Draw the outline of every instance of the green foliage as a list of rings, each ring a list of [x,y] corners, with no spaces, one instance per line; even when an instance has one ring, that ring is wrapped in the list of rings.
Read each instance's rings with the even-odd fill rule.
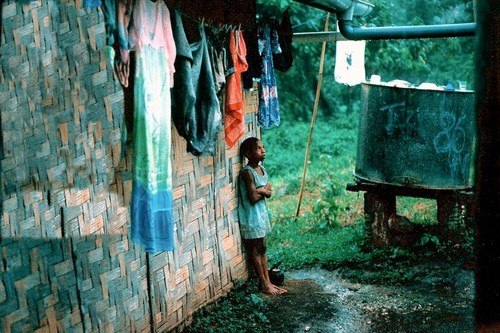
[[[432,82],[438,85],[445,85],[450,81],[456,88],[458,79],[468,81],[468,89],[474,89],[475,72],[474,53],[476,46],[476,37],[463,37],[459,38],[429,38],[421,39],[367,40],[365,54],[365,68],[367,77],[376,74],[380,75],[383,81],[404,80],[416,85],[425,82]],[[387,0],[370,0],[375,7],[368,16],[353,19],[357,26],[375,27],[448,24],[473,22],[473,0],[407,0],[403,1]],[[293,43],[294,66],[286,72],[277,72],[278,95],[283,116],[291,120],[308,121],[314,105],[315,93],[319,76],[319,66],[322,43]],[[336,47],[335,43],[327,43],[323,73],[323,82],[320,96],[318,112],[320,116],[329,117],[352,112],[359,109],[360,86],[349,87],[336,82],[334,76]],[[280,19],[283,12],[291,3],[290,12],[294,32],[316,32],[323,31],[327,12],[296,2],[275,0],[265,1],[257,1],[258,21],[262,23]],[[336,31],[336,16],[330,15],[329,31]]]
[[[333,173],[332,157],[328,155],[321,155],[320,160],[323,168],[318,173],[316,178],[321,179],[320,195],[312,209],[313,216],[317,223],[319,229],[341,227],[340,216],[343,210],[348,211],[350,206],[345,207],[340,203],[341,197],[345,192],[344,190],[345,184],[341,183],[337,178],[337,175]]]
[[[347,115],[343,114],[336,117],[318,117],[313,130],[313,134],[307,166],[307,174],[314,175],[319,172],[325,172],[325,159],[329,160],[329,166],[341,171],[336,173],[336,178],[340,172],[344,180],[349,180],[352,175],[352,166],[356,151],[358,119],[358,112]],[[262,130],[262,138],[266,148],[266,155],[265,166],[274,181],[286,178],[294,189],[299,189],[303,171],[308,138],[310,130],[310,123],[284,119],[279,127],[268,130]],[[317,186],[318,184],[307,182],[312,186]]]
[[[424,246],[430,243],[434,244],[435,246],[439,246],[440,244],[439,237],[436,236],[431,234],[425,233],[424,233],[421,238],[418,244],[420,246]]]
[[[437,209],[436,200],[432,199],[419,198],[409,197],[397,197],[397,202],[398,212],[400,215],[408,217],[410,220],[415,222],[421,225],[437,225],[436,215],[437,217]]]
[[[415,250],[418,251],[425,256],[435,256],[436,254],[447,259],[463,259],[467,260],[472,258],[474,253],[475,239],[475,231],[472,225],[471,218],[465,210],[465,207],[460,207],[456,216],[448,222],[446,226],[442,226],[439,234],[431,232],[425,232],[415,246]]]
[[[367,76],[376,73],[380,75],[384,81],[390,81],[396,79],[404,80],[417,85],[423,82],[433,82],[439,85],[445,85],[451,80],[456,87],[457,80],[465,80],[469,82],[469,87],[474,87],[474,53],[476,42],[475,37],[462,37],[460,38],[437,38],[398,40],[368,41],[365,55]],[[361,20],[360,24],[379,27],[388,26],[425,25],[450,24],[473,22],[473,2],[468,0],[428,0],[410,1],[372,0],[375,7],[372,13]]]
[[[215,304],[201,309],[193,317],[193,322],[185,331],[185,333],[232,333],[236,332],[247,333],[271,333],[268,325],[269,321],[265,313],[266,305],[264,301],[258,294],[258,287],[254,281],[249,281],[244,283],[238,283],[233,287],[228,295],[224,297]]]

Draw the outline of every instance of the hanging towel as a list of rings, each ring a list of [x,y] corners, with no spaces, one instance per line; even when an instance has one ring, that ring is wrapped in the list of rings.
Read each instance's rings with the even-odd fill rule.
[[[233,147],[236,142],[244,135],[245,128],[244,121],[244,112],[243,97],[241,79],[241,73],[246,71],[248,69],[248,65],[246,61],[246,45],[241,31],[230,31],[230,45],[229,47],[234,66],[234,70],[226,78],[226,88],[225,111],[224,125],[225,135],[225,141],[228,147]]]
[[[261,56],[262,66],[261,78],[259,88],[259,98],[258,123],[260,127],[267,129],[280,124],[279,105],[277,86],[273,61],[273,54],[281,53],[281,51],[278,40],[278,35],[276,29],[272,29],[268,24],[263,28],[261,28],[259,40],[259,51]]]
[[[219,31],[214,28],[207,30],[207,42],[212,70],[213,78],[215,86],[217,96],[221,97],[226,83],[225,69],[227,62],[227,51],[225,47],[225,37],[228,34],[223,34]]]
[[[273,58],[274,68],[279,71],[284,72],[288,71],[292,66],[293,62],[292,45],[293,33],[289,11],[288,8],[283,15],[280,23],[276,25],[276,29],[278,34],[279,44],[282,52],[273,54]]]
[[[174,250],[172,181],[171,156],[171,109],[170,88],[173,83],[173,72],[176,50],[172,32],[169,12],[164,2],[136,1],[132,9],[133,25],[128,25],[128,42],[131,50],[135,52],[134,87],[133,166],[133,181],[131,211],[131,240],[143,245],[145,251],[153,253]]]
[[[187,151],[196,156],[214,154],[219,132],[222,125],[222,116],[216,90],[204,27],[202,24],[198,24],[199,40],[195,42],[189,43],[185,33],[180,13],[176,11],[172,17],[174,36],[177,48],[177,57],[175,63],[175,84],[172,90],[172,113],[174,123],[179,134],[187,140]]]
[[[256,27],[245,31],[245,43],[247,47],[247,53],[246,57],[248,68],[242,75],[242,80],[243,88],[248,90],[253,89],[254,81],[259,81],[262,71],[262,62],[259,51],[259,29]]]
[[[351,86],[356,85],[365,80],[365,69],[364,65],[365,47],[366,41],[352,41],[337,41],[336,46],[336,60],[334,73],[335,81],[344,84]]]

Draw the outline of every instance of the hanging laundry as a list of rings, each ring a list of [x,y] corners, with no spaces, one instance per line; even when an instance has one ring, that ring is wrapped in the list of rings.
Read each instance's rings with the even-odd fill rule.
[[[267,25],[261,28],[259,40],[259,52],[261,56],[262,66],[261,78],[259,88],[259,98],[258,121],[258,125],[266,129],[280,125],[279,104],[278,95],[273,60],[273,54],[281,53],[281,51],[278,41],[278,37],[276,29],[271,29],[270,25]]]
[[[356,85],[365,80],[365,68],[364,64],[365,48],[366,41],[353,41],[349,40],[347,41],[337,41],[336,46],[336,60],[334,73],[335,81],[344,84],[351,86]]]
[[[172,114],[174,123],[179,134],[187,140],[187,151],[196,156],[214,154],[219,132],[222,125],[222,116],[215,86],[204,27],[201,23],[198,26],[199,40],[190,44],[185,33],[180,12],[176,11],[172,16],[174,36],[177,49],[177,57],[175,63],[175,84],[172,90]]]
[[[129,84],[130,62],[129,54],[133,47],[131,44],[131,37],[129,41],[129,33],[132,28],[131,22],[133,6],[133,0],[120,0],[116,3],[115,12],[115,23],[114,38],[109,39],[115,42],[112,45],[115,51],[115,60],[113,63],[115,76],[116,75],[123,87],[127,88]],[[114,1],[106,1],[113,7]],[[109,27],[114,22],[109,22]],[[111,14],[108,19],[111,19]]]
[[[278,35],[278,39],[280,47],[283,52],[273,54],[273,58],[274,68],[279,71],[284,72],[288,71],[292,66],[293,62],[292,45],[293,32],[288,8],[284,13],[280,23],[276,24],[276,28]]]
[[[228,147],[233,147],[236,142],[244,135],[245,130],[243,97],[241,79],[241,73],[246,71],[248,67],[246,60],[246,45],[241,31],[238,30],[230,32],[229,42],[231,43],[229,47],[234,68],[230,72],[226,79],[225,115],[224,119],[225,141]]]
[[[243,88],[248,90],[252,89],[255,81],[259,80],[262,72],[262,60],[260,56],[258,38],[259,40],[259,28],[252,28],[254,29],[245,30],[245,43],[247,47],[247,53],[246,58],[248,66],[248,70],[242,73],[242,78]]]
[[[119,79],[123,89],[124,99],[125,104],[121,127],[121,147],[120,158],[124,157],[126,153],[127,142],[132,137],[133,129],[133,75],[131,79],[132,87],[129,87],[129,68],[135,68],[135,60],[133,54],[128,60],[130,49],[128,39],[128,27],[132,10],[132,1],[121,1],[118,7],[115,0],[103,0],[102,5],[106,34],[106,53],[109,62],[114,71],[115,77]]]
[[[228,34],[223,34],[213,28],[207,31],[207,41],[213,77],[214,82],[217,95],[220,97],[222,93],[226,83],[225,71],[227,64],[227,59],[229,51],[225,48],[226,42],[226,38],[224,37]]]
[[[131,212],[131,237],[133,241],[142,244],[145,250],[152,253],[173,250],[174,246],[172,205],[173,207],[171,165],[171,109],[170,88],[173,84],[174,65],[176,49],[173,37],[169,11],[163,1],[117,1],[116,7],[118,52],[115,59],[120,75],[120,81],[125,87],[129,82],[130,52],[134,52],[135,65],[131,72],[133,76],[133,96],[134,103],[133,118],[133,182]]]
[[[104,14],[105,20],[105,27],[106,31],[107,45],[110,47],[115,44],[115,36],[117,32],[116,9],[115,0],[104,0],[102,4],[102,9]]]

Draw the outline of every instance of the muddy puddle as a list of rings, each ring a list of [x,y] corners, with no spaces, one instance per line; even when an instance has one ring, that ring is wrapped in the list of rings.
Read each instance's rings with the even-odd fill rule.
[[[407,285],[376,285],[353,283],[345,279],[341,271],[330,271],[317,269],[286,272],[285,286],[289,291],[285,296],[266,296],[269,300],[269,315],[272,329],[276,332],[351,333],[418,333],[424,332],[445,333],[467,333],[474,332],[474,271],[444,263],[427,263],[411,269],[416,269],[420,278]]]

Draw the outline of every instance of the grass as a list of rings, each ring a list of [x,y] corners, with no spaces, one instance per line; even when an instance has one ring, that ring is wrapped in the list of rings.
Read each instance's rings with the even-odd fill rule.
[[[283,261],[282,265],[285,269],[294,269],[322,265],[326,263],[335,263],[340,264],[353,261],[360,260],[363,255],[361,248],[363,237],[363,230],[360,223],[341,228],[319,228],[316,223],[310,223],[308,218],[304,217],[275,225],[274,233],[268,238],[269,250],[269,259],[271,263],[279,261]]]
[[[298,215],[299,195],[303,174],[304,159],[310,127],[305,123],[296,123],[292,126],[287,124],[276,130],[263,133],[263,137],[268,157],[265,164],[273,181],[274,195],[267,203],[274,231],[268,236],[269,254],[270,262],[283,261],[283,267],[289,269],[320,265],[329,262],[341,263],[359,260],[364,256],[361,250],[364,232],[362,212],[363,201],[361,194],[345,191],[346,184],[353,181],[352,173],[354,168],[357,136],[357,118],[355,113],[338,119],[319,119],[315,126],[307,166],[306,181]]]

